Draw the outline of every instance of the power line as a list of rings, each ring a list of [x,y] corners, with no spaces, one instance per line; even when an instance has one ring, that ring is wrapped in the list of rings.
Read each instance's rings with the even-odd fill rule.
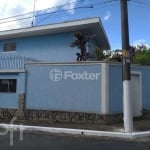
[[[131,0],[129,4],[129,5],[141,8],[146,9],[150,9],[150,4],[143,3],[139,1],[133,0]]]
[[[77,0],[79,1],[74,2],[76,1],[70,3],[66,3],[62,5],[58,5],[54,7],[49,8],[37,11],[36,12],[35,18],[42,17],[40,16],[45,16],[45,17],[40,20],[36,25],[40,24],[42,22],[48,18],[49,17],[51,17],[48,15],[53,14],[58,14],[56,13],[72,10],[74,10],[86,8],[93,8],[90,6],[91,7],[87,6],[80,6],[82,4],[82,2],[85,2],[85,0]],[[31,12],[30,12],[14,16],[1,19],[0,20],[1,21],[0,24],[8,23],[11,22],[24,20],[33,18],[33,13],[35,11],[33,11]],[[93,5],[94,6],[100,5],[99,9],[100,8],[104,8],[109,6],[113,6],[113,4],[114,6],[113,1],[114,3],[120,1],[118,0],[108,0],[106,1],[104,0],[100,2],[93,2],[93,0],[89,0]],[[150,7],[147,6],[146,3],[144,3],[140,1],[133,0],[129,0],[129,4],[134,6],[137,7],[145,8],[150,9]],[[69,9],[61,10],[51,12],[47,12],[50,11],[55,8],[58,8],[66,6],[70,4],[72,4],[75,3],[79,5],[79,6],[79,7]],[[38,12],[43,12],[43,11],[48,13],[44,13],[38,14]],[[59,14],[59,17],[63,16],[65,14]],[[19,17],[21,18],[16,18]],[[7,20],[10,19],[12,20]],[[7,21],[2,21],[5,20]],[[46,16],[47,14],[48,16]],[[58,17],[57,15],[56,17]],[[14,19],[15,18],[17,19]]]
[[[20,17],[24,16],[31,15],[35,12],[33,11],[26,13],[13,16],[5,18],[0,19],[0,21],[3,20],[13,19],[15,20],[7,21],[1,22],[3,23],[7,23],[8,22],[20,20],[32,18],[30,17],[26,17],[18,19],[14,19],[14,18]],[[80,3],[86,1],[84,0],[77,0],[79,1],[70,2],[72,3],[67,3],[60,5],[55,6],[50,8],[44,9],[37,11],[36,10],[37,13],[42,11],[47,12],[45,11],[50,11],[50,9],[52,9],[56,8],[61,7],[75,3],[79,3],[80,5]],[[98,5],[103,4],[103,5],[106,4],[113,2],[115,2],[116,1],[116,2],[120,0],[108,0],[109,1],[105,1],[101,2],[103,1],[96,3],[94,3]],[[129,0],[129,2],[132,2],[137,4],[141,4],[145,6],[147,7],[145,8],[148,8],[148,4],[147,3],[134,0]],[[42,14],[40,14],[36,16],[36,17],[48,14],[46,13]],[[92,1],[94,0],[90,0],[88,1]],[[140,6],[141,8],[141,5]]]
[[[150,7],[146,7],[134,4],[130,3],[129,6],[135,7],[148,10],[149,11],[150,11]]]
[[[33,17],[34,16],[27,16],[28,15],[33,14],[33,10],[32,12],[30,12],[14,16],[1,19],[0,20],[6,20],[8,21],[4,21],[0,22],[0,24],[9,23],[9,22],[18,21],[29,19]],[[75,1],[70,3],[66,3],[62,5],[60,5],[46,9],[44,9],[36,12],[45,11],[50,11],[50,9],[55,8],[66,6],[66,5],[75,3],[79,2],[78,3],[84,2],[86,0],[77,0],[79,1]],[[52,14],[62,11],[67,11],[75,9],[87,8],[85,6],[83,7],[84,6],[80,7],[82,6],[70,9],[57,11],[52,12],[48,13],[39,14],[34,17],[38,17],[43,16],[48,14]],[[102,2],[100,2],[104,4],[109,3],[115,1],[119,1],[117,0],[107,0],[109,1]],[[18,20],[17,17],[22,17],[22,18],[18,18]],[[26,16],[28,17],[23,17],[21,16]],[[91,1],[93,0],[88,0]],[[12,20],[7,20],[10,19]],[[16,19],[14,19],[15,17]]]
[[[102,5],[100,7],[102,8],[114,5],[116,3],[112,4],[112,2],[117,2],[119,0],[113,0],[103,3],[99,2],[97,3],[93,3],[93,5],[97,5],[95,6],[100,5]],[[107,4],[107,5],[106,6],[106,4]]]
[[[68,14],[66,17],[64,14],[60,13],[61,14],[57,14],[50,16],[46,16],[46,18],[41,21],[41,20],[37,23],[35,24],[37,25],[41,25],[39,24],[49,18],[50,19],[51,18],[58,19],[59,18],[63,18],[65,16],[67,20],[69,19],[67,18],[68,16],[71,21],[72,19],[71,20]],[[116,4],[110,4],[106,6],[102,5],[104,6],[100,6],[97,8],[93,6],[92,14],[94,11],[100,10],[98,9],[108,7],[116,6]],[[77,11],[73,14],[76,15],[82,16],[79,14],[83,14],[84,12]],[[96,4],[96,6],[97,6],[97,5]],[[89,13],[89,12],[88,11],[88,13]],[[91,15],[91,14],[90,13],[90,15]],[[93,15],[93,17],[94,17],[94,16]],[[96,17],[97,17],[97,16],[96,15]],[[53,19],[51,19],[51,20],[52,20]],[[57,22],[57,21],[56,20],[56,22]]]
[[[58,8],[59,7],[63,7],[69,4],[69,5],[72,4],[80,2],[85,0],[77,0],[79,1],[74,2],[76,1],[70,3],[66,3],[61,5],[59,5],[52,7],[40,10],[36,11],[37,13],[41,11],[45,11],[44,12],[51,10],[50,9]],[[2,18],[0,20],[5,20],[13,18],[15,18],[27,15],[31,14],[32,15],[34,11],[30,11],[32,12],[29,12],[21,14],[15,15],[10,17]],[[90,1],[91,1],[92,0],[90,0]],[[35,6],[34,5],[34,7],[35,7]]]
[[[103,8],[106,7],[115,5],[111,3],[114,2],[119,1],[117,0],[109,0],[107,1],[95,3],[92,3],[92,5],[93,7],[89,6],[91,7],[87,6],[85,7],[89,8],[93,8],[95,7],[93,6],[102,5],[98,8]],[[46,17],[41,19],[38,23],[35,24],[38,25],[45,20],[50,17],[52,16],[46,16]],[[58,19],[59,17],[63,17],[65,15],[63,14],[59,14],[56,16],[55,14],[55,20],[57,16]],[[106,6],[106,4],[107,4],[107,5]],[[111,4],[111,5],[110,6],[110,4]],[[77,14],[77,13],[76,12],[76,14]],[[59,15],[59,16],[58,17],[58,15]]]
[[[26,13],[13,16],[5,18],[0,19],[1,22],[0,23],[1,24],[7,23],[11,22],[24,20],[33,18],[33,12],[35,15],[35,12],[33,11],[31,12]],[[56,7],[52,7],[45,9],[41,9],[43,10],[36,11],[36,13],[41,12],[47,12],[51,11],[51,9],[63,7],[74,3],[80,3],[86,1],[84,0],[77,0],[79,1],[75,1],[68,3],[70,2],[64,3],[65,4],[54,6]],[[57,11],[50,13],[44,13],[36,15],[36,17],[45,16],[43,15],[51,14],[59,12],[60,11],[55,12]],[[72,8],[70,9],[66,9],[69,10],[75,9],[77,8]],[[34,2],[34,6],[35,8],[35,4]],[[88,0],[91,1],[93,0]],[[66,10],[61,10],[64,11]],[[23,17],[26,16],[28,17]],[[17,18],[20,17],[22,18]],[[7,20],[5,21],[2,20]]]
[[[91,6],[87,7],[79,7],[71,9],[67,9],[67,11],[69,10],[80,9],[89,8],[93,8],[92,4]],[[35,24],[38,25],[39,24],[48,18],[49,16],[44,17],[46,18],[42,18],[42,20],[41,20],[37,23]],[[59,10],[61,11],[54,12],[52,13],[56,13],[66,11],[66,10]],[[53,14],[51,13],[46,13],[49,14]]]
[[[150,3],[147,3],[135,0],[131,0],[129,1],[140,5],[140,6],[143,5],[141,6],[146,6],[150,5]]]
[[[92,8],[92,6],[90,7],[78,7],[70,9],[57,11],[52,12],[48,13],[40,14],[34,17],[36,17],[43,16],[49,14],[53,14],[59,12],[67,11],[77,9],[90,8]],[[0,23],[1,24],[7,23],[15,21],[19,21],[32,18],[32,16],[28,16],[30,17],[26,17],[18,19],[11,20],[7,21],[1,22]]]

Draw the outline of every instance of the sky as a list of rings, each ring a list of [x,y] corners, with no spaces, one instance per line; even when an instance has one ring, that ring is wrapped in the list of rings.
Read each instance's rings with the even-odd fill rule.
[[[67,21],[92,17],[100,17],[101,20],[109,41],[112,50],[121,49],[121,27],[120,4],[120,0],[0,0],[0,30],[2,31],[17,28],[32,27],[32,21],[34,26],[38,26],[46,24],[50,24],[55,23]],[[149,17],[150,9],[150,0],[130,0],[128,3],[128,9],[129,27],[130,45],[145,44],[150,45],[150,21]],[[21,19],[25,17],[27,19]],[[16,16],[18,17],[13,17]]]

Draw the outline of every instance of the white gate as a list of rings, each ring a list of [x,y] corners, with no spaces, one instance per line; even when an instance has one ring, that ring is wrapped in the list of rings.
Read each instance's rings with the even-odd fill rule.
[[[141,73],[137,72],[132,72],[131,75],[131,97],[133,109],[133,115],[134,117],[139,116],[143,115],[142,114],[142,78]]]

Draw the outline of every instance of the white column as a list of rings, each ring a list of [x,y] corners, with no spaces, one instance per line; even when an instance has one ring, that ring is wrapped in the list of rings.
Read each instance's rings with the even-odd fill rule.
[[[124,81],[123,82],[123,109],[124,113],[123,111],[124,117],[124,126],[125,132],[131,133],[133,130],[133,125],[132,110],[132,105],[131,96],[129,95],[131,95],[130,91],[131,93],[130,86],[131,82],[130,80],[126,80]]]
[[[109,112],[109,64],[107,63],[102,63],[101,68],[101,110],[102,114],[108,114]]]

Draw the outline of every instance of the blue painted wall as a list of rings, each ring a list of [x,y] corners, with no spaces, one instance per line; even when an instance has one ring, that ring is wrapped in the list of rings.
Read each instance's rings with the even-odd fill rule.
[[[114,113],[123,112],[123,97],[122,78],[122,66],[119,64],[110,64],[109,67],[109,103],[110,113]],[[145,67],[134,65],[131,66],[131,71],[133,71],[140,72],[142,75],[142,105],[143,109],[150,110],[150,98],[150,69],[149,67]]]
[[[76,61],[76,53],[77,51],[78,53],[79,49],[70,47],[70,43],[74,41],[74,37],[73,33],[60,33],[62,34],[45,35],[41,36],[29,37],[15,39],[11,39],[0,41],[0,54],[2,53],[3,49],[3,44],[9,42],[16,42],[16,52],[8,52],[14,54],[18,54],[22,56],[26,56],[31,57],[38,60],[43,61],[57,62],[72,61]]]
[[[18,95],[24,93],[25,93],[25,73],[0,73],[0,79],[17,79],[17,89],[16,93],[0,93],[0,108],[12,108],[17,109],[18,107]]]
[[[122,98],[123,90],[122,85],[123,87],[122,82],[122,72],[121,65],[116,65],[110,64],[109,67],[109,107],[110,113],[119,113],[123,111],[123,102]]]
[[[97,80],[73,80],[70,78],[65,79],[63,74],[67,71],[71,71],[75,73],[82,73],[87,71],[89,73],[101,73],[101,65],[92,64],[80,65],[82,64],[70,65],[48,65],[44,64],[46,65],[26,65],[27,75],[27,81],[26,102],[26,108],[29,109],[55,110],[60,111],[86,112],[96,113],[100,113],[101,111],[101,92],[100,94],[101,88],[101,75],[99,76]],[[62,77],[60,81],[54,81],[50,80],[54,77],[54,71],[60,71],[63,73],[60,75],[58,75],[58,77]],[[76,78],[76,75],[72,77]],[[52,73],[49,72],[52,71]]]
[[[17,79],[17,93],[0,93],[0,108],[18,108],[18,95],[26,92],[26,109],[37,109],[50,110],[84,112],[101,113],[101,76],[96,80],[82,80],[82,76],[80,80],[73,80],[69,78],[65,79],[63,78],[59,81],[54,81],[50,80],[54,77],[54,72],[59,73],[60,69],[64,73],[65,71],[69,71],[82,73],[85,71],[92,73],[101,73],[101,64],[88,64],[90,63],[84,64],[77,63],[73,65],[71,64],[56,64],[58,65],[50,64],[26,64],[26,83],[25,80],[25,73],[0,73],[0,79]],[[118,113],[123,112],[122,87],[122,72],[121,65],[117,64],[109,64],[109,113]],[[150,67],[145,67],[137,66],[133,65],[130,70],[134,71],[141,72],[142,76],[142,101],[143,109],[150,110],[150,99],[149,101],[150,93],[150,79],[149,81],[150,73]],[[57,80],[65,74],[57,74]]]

